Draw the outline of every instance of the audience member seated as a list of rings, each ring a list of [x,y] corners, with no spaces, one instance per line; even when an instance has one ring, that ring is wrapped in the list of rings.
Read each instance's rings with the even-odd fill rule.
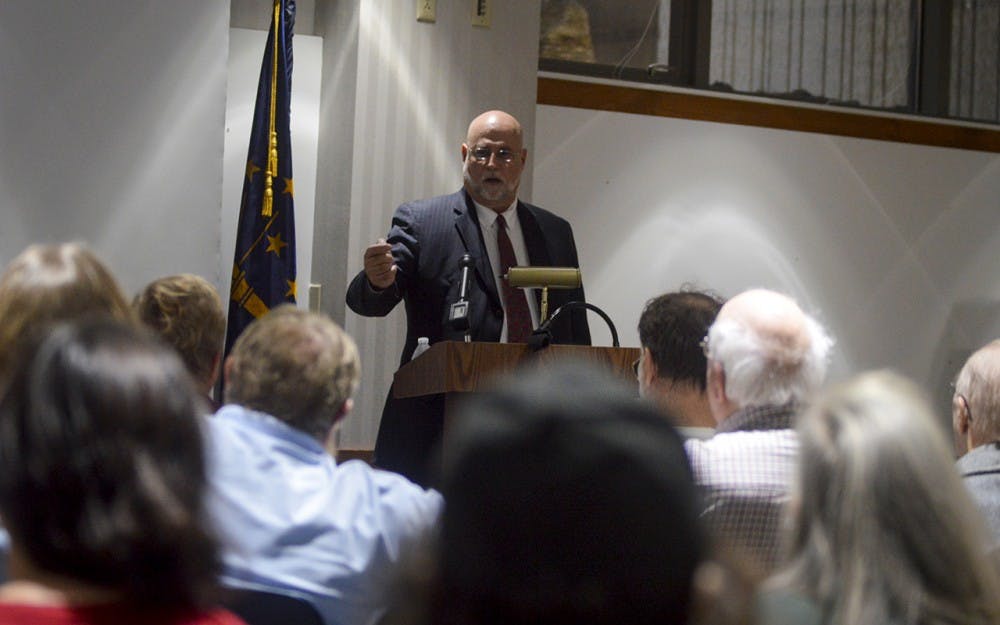
[[[387,594],[401,557],[435,527],[442,507],[441,495],[416,486],[397,474],[376,470],[357,460],[338,465],[334,459],[335,426],[349,413],[361,366],[353,340],[338,326],[327,318],[283,305],[255,322],[241,334],[224,366],[226,405],[206,424],[210,445],[211,514],[226,545],[224,582],[237,587],[276,590],[311,600],[329,625],[372,623],[387,609]]]
[[[638,326],[641,354],[636,366],[640,395],[656,403],[664,412],[676,416],[679,425],[687,427],[712,428],[716,425],[711,413],[706,392],[706,360],[701,344],[723,303],[719,297],[698,291],[678,291],[661,295],[647,302],[640,317]]]
[[[191,274],[181,274],[158,279],[150,283],[133,299],[132,306],[139,320],[151,328],[178,352],[202,393],[209,397],[218,378],[226,323],[218,291],[204,278]]]
[[[921,625],[942,624],[983,625],[1000,623],[1000,578],[984,547],[989,537],[985,525],[954,468],[944,431],[914,384],[889,371],[863,374],[825,395],[798,419],[800,454],[785,546],[789,556],[787,567],[769,583],[771,591],[763,596],[760,623],[775,625],[817,623],[832,625]]]
[[[687,623],[691,612],[692,580],[705,548],[697,518],[701,508],[679,434],[655,409],[637,401],[615,381],[586,369],[568,367],[531,374],[492,393],[473,398],[456,420],[445,450],[442,492],[447,500],[437,554],[439,578],[431,585],[426,622],[441,625],[567,625]]]
[[[215,598],[219,564],[216,545],[204,523],[203,500],[205,480],[203,451],[196,411],[196,393],[183,366],[172,352],[134,326],[106,319],[97,319],[56,328],[36,351],[32,360],[17,370],[13,383],[0,400],[0,512],[11,535],[10,581],[0,587],[0,622],[43,625],[154,624],[160,625],[237,624],[242,622],[227,611],[207,608]]]
[[[92,313],[106,313],[120,319],[131,319],[131,313],[127,301],[111,272],[87,247],[77,242],[51,245],[31,245],[11,261],[0,276],[0,380],[12,369],[24,366],[28,355],[21,353],[18,346],[27,340],[38,340],[42,332],[55,322],[77,319]]]
[[[0,275],[0,393],[8,378],[30,361],[31,347],[44,337],[48,329],[57,322],[73,320],[92,314],[106,314],[122,320],[132,319],[127,302],[112,274],[93,252],[78,242],[52,245],[31,245],[12,260]],[[5,530],[0,527],[0,581],[7,579],[6,573],[9,538]]]
[[[995,340],[974,353],[964,365],[956,380],[952,404],[953,425],[959,445],[960,458],[957,464],[966,485],[986,517],[992,532],[994,546],[1000,546],[1000,340]]]
[[[828,352],[832,342],[820,325],[787,296],[768,290],[747,290],[723,305],[706,338],[707,388],[710,407],[717,426],[717,433],[708,441],[688,439],[685,444],[706,505],[704,518],[721,549],[732,549],[763,577],[773,569],[778,558],[778,533],[783,506],[788,500],[797,447],[793,421],[797,409],[819,389],[825,376]]]

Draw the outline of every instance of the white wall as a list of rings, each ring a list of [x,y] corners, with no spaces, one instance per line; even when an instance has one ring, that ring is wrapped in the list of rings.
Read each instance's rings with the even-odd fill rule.
[[[833,378],[871,367],[893,367],[923,383],[941,406],[947,394],[947,383],[969,352],[1000,333],[1000,155],[722,124],[544,106],[537,107],[535,147],[535,201],[569,218],[574,225],[588,299],[607,311],[616,322],[624,345],[638,346],[636,324],[645,300],[689,281],[729,296],[754,285],[790,292],[829,327],[837,339]],[[598,330],[594,342],[608,344],[608,333]]]
[[[0,4],[0,200],[0,263],[6,263],[31,242],[77,240],[89,242],[107,260],[130,293],[157,276],[183,271],[198,273],[219,284],[220,213],[229,3],[223,0],[136,1],[93,0],[52,4],[33,0],[3,0]]]
[[[273,0],[230,0],[230,27],[236,28],[268,31],[273,14]],[[317,0],[295,0],[295,14],[294,35],[316,35],[314,24]],[[329,0],[318,0],[322,3]]]

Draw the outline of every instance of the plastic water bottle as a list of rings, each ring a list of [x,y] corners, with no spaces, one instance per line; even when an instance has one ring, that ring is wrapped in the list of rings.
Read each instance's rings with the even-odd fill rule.
[[[430,346],[428,337],[419,337],[417,344],[410,359],[413,360],[428,350]]]

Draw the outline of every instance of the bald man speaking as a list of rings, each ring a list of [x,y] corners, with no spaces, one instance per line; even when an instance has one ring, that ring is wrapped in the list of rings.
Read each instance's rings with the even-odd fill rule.
[[[419,337],[427,337],[431,344],[444,340],[463,340],[464,332],[449,325],[449,308],[460,299],[463,254],[469,254],[473,262],[467,285],[469,332],[473,341],[502,342],[524,342],[539,323],[540,294],[509,287],[503,277],[508,267],[519,265],[579,267],[579,261],[570,223],[550,212],[518,200],[518,189],[527,158],[521,125],[513,116],[501,111],[488,111],[473,119],[461,149],[464,185],[457,193],[403,204],[396,209],[387,237],[365,248],[363,269],[350,283],[345,301],[354,312],[364,316],[385,316],[402,300],[407,314],[407,335],[399,364],[409,361]],[[444,396],[397,399],[389,389],[374,452],[377,466],[402,473],[415,482],[427,485],[433,450],[442,432]],[[552,326],[553,342],[590,345],[590,335],[584,310],[572,310]],[[549,307],[553,311],[568,301],[584,301],[583,288],[551,291]]]

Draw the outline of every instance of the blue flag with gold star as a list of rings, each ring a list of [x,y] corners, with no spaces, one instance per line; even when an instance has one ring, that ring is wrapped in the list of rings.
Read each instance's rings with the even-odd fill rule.
[[[292,66],[292,43],[295,9],[295,0],[274,0],[271,24],[261,69],[249,146],[240,210],[231,287],[225,353],[228,354],[237,337],[253,320],[262,316],[275,306],[296,301],[296,265],[290,125],[290,97]]]

